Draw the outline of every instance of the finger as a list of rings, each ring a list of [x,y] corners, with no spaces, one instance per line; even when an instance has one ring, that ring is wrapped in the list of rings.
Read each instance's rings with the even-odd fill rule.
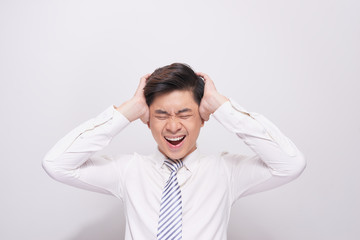
[[[147,81],[151,74],[147,73],[149,74],[147,74],[142,77],[141,77],[140,81],[140,85],[144,85],[145,86],[146,85],[146,81]]]
[[[204,81],[210,80],[211,82],[211,78],[206,74],[201,72],[197,72],[196,74],[204,79]]]
[[[147,79],[148,79],[151,74],[148,74],[144,75],[144,76],[140,78],[140,82],[136,91],[136,92],[140,92],[143,91],[144,86],[145,87]]]
[[[142,77],[141,76],[141,80],[143,80],[147,81],[147,80],[150,76],[152,74],[149,73],[147,74]]]
[[[200,72],[199,72],[195,74],[197,74],[197,75],[203,78],[205,84],[205,88],[206,86],[207,88],[211,86],[209,85],[213,86],[214,84],[212,80],[207,74]],[[213,89],[215,87],[214,85]]]

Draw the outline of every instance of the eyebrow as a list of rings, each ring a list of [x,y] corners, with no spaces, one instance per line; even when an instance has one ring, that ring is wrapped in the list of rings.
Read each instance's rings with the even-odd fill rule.
[[[176,114],[176,115],[186,112],[192,112],[192,109],[186,108],[179,110]],[[163,114],[170,115],[169,113],[163,110],[159,109],[158,109],[154,111],[156,112],[155,113],[159,114]]]

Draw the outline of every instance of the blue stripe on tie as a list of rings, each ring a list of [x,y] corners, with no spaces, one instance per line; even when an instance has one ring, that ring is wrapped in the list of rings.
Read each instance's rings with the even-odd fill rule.
[[[171,212],[172,215],[168,218],[166,220],[163,224],[162,222],[161,228],[160,226],[159,229],[160,231],[163,227],[167,228],[165,227],[170,226],[165,224],[168,223],[177,219],[179,213],[180,215],[182,212],[182,207],[180,206],[179,208],[175,210],[174,208],[174,212]]]
[[[163,210],[160,215],[159,219],[159,223],[170,214],[176,210],[174,209],[181,207],[182,201],[181,202],[181,197],[179,196],[176,200],[175,198],[174,204],[168,204],[166,208],[166,209]]]
[[[174,187],[177,186],[178,186],[177,181],[177,180],[175,177],[164,189],[162,200],[164,197],[164,196],[168,194],[168,192],[171,192]]]
[[[160,216],[160,218],[159,225],[163,220],[171,218],[174,214],[174,212],[175,212],[179,211],[175,209],[180,208],[181,208],[181,207],[180,203],[177,207],[176,205],[172,207],[172,206],[168,207],[170,208],[171,207],[173,208],[170,210],[168,211],[170,212],[165,212],[164,214],[166,213],[166,215],[165,215]],[[172,215],[169,217],[169,216],[171,213]]]
[[[159,212],[162,212],[163,209],[166,208],[166,207],[169,203],[174,204],[176,204],[174,203],[181,199],[181,192],[177,192],[175,195],[171,196],[168,197],[172,197],[168,202],[164,203],[164,204],[160,210],[162,210]]]
[[[177,214],[174,219],[168,220],[170,221],[169,224],[163,224],[163,228],[162,231],[160,227],[159,231],[160,229],[161,231],[158,233],[158,237],[160,238],[164,237],[167,233],[169,233],[170,230],[177,226],[175,225],[178,224],[181,219],[178,219],[179,214],[181,214],[181,212]]]
[[[164,190],[162,200],[162,202],[167,201],[165,200],[168,196],[168,195],[176,191],[179,191],[179,187],[180,188],[176,180],[168,187],[168,188]]]
[[[166,159],[164,162],[171,172],[168,180],[165,185],[161,199],[159,218],[157,240],[165,239],[181,239],[182,227],[182,200],[180,187],[177,180],[177,172],[183,165],[183,161],[179,160]]]
[[[181,227],[181,225],[178,226],[178,227],[173,230],[173,232],[170,232],[172,233],[168,235],[168,238],[173,237],[172,239],[173,239],[177,236],[176,235],[179,235],[177,234],[174,236],[174,235]]]
[[[163,236],[160,236],[159,240],[163,238],[165,236],[175,227],[176,227],[177,224],[180,223],[181,220],[182,219],[177,217],[181,216],[181,211],[166,227],[158,234],[158,238],[160,234],[161,235]],[[182,225],[178,226],[181,227],[181,226]],[[164,232],[165,231],[167,232]]]
[[[178,239],[181,239],[181,236],[178,235],[180,235],[182,232],[181,228],[180,230],[171,240],[177,239],[176,238],[177,237],[179,236],[180,237]]]

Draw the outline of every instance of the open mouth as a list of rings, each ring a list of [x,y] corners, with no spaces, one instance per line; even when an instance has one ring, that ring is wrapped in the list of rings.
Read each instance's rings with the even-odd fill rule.
[[[186,136],[184,134],[183,136],[175,137],[164,137],[169,143],[175,146],[179,144],[184,140]]]

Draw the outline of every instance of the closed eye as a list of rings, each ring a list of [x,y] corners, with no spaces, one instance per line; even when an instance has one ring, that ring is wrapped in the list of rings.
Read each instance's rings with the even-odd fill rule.
[[[187,119],[193,115],[182,115],[178,117],[182,118],[180,119]]]
[[[163,116],[165,115],[161,116],[156,116],[154,117],[160,120],[165,120],[169,117],[167,116]]]

